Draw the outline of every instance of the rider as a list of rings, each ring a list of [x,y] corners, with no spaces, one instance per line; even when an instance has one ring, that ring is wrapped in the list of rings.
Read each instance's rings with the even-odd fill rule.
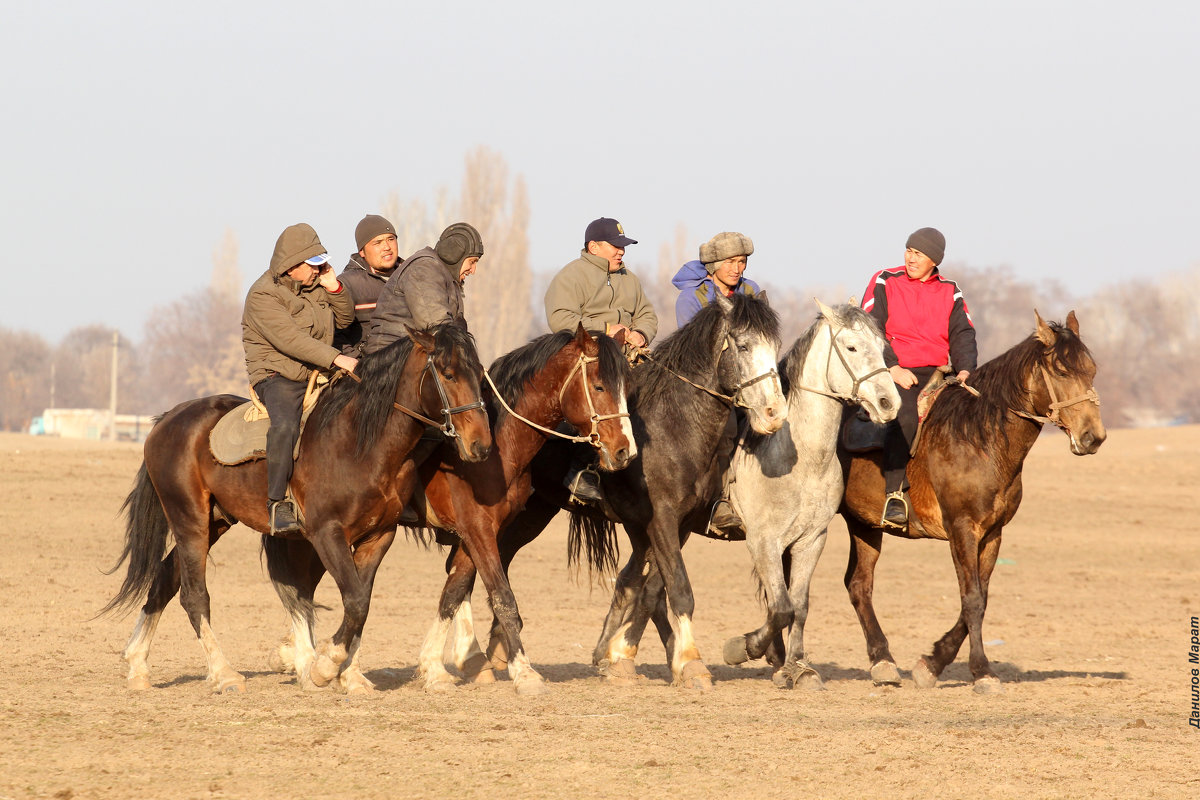
[[[367,214],[355,227],[355,241],[359,251],[351,257],[339,277],[343,285],[349,289],[354,302],[355,322],[335,334],[334,345],[346,355],[358,356],[379,296],[386,282],[400,262],[397,238],[394,225],[382,216]]]
[[[935,228],[921,228],[910,235],[906,243],[905,266],[881,270],[874,275],[864,294],[862,307],[879,322],[888,342],[883,357],[902,399],[898,418],[900,435],[890,434],[884,453],[885,503],[881,523],[890,527],[904,529],[908,521],[906,466],[917,427],[917,395],[938,367],[950,364],[959,381],[965,381],[976,366],[977,352],[975,330],[963,295],[956,283],[943,277],[938,268],[944,257],[945,237]]]
[[[636,275],[625,267],[623,257],[626,246],[638,243],[626,236],[620,223],[614,219],[602,217],[589,223],[585,230],[584,247],[579,257],[563,267],[552,280],[545,294],[545,309],[550,332],[574,331],[581,322],[586,330],[615,336],[624,330],[627,345],[637,348],[646,347],[653,339],[658,329],[658,318]],[[574,459],[565,483],[578,503],[597,503],[601,498],[598,472],[582,457]]]
[[[302,404],[308,378],[315,369],[341,368],[353,372],[357,359],[340,353],[332,344],[335,328],[344,328],[354,321],[353,301],[332,270],[328,256],[313,227],[302,222],[285,229],[276,242],[268,270],[254,282],[247,294],[242,322],[244,347],[250,384],[268,411],[270,422],[267,438],[267,497],[271,534],[297,533],[301,528],[292,502],[284,499],[293,468],[293,452],[298,438]]]
[[[372,354],[407,334],[405,328],[423,329],[435,324],[450,322],[467,329],[464,313],[464,280],[474,272],[484,252],[482,239],[478,231],[468,223],[458,221],[445,229],[434,246],[421,249],[402,262],[389,277],[379,297],[371,320],[364,351]]]
[[[685,263],[672,279],[672,284],[681,290],[675,305],[678,328],[682,327],[698,312],[714,300],[718,292],[727,298],[737,294],[765,298],[765,294],[755,282],[743,277],[750,256],[754,251],[753,241],[739,232],[721,232],[699,247],[699,258]],[[736,410],[730,414],[718,452],[722,477],[722,492],[714,507],[709,524],[715,535],[726,536],[730,530],[741,530],[742,524],[729,501],[728,467],[736,444],[738,425],[738,415]]]
[[[675,306],[677,326],[682,327],[698,312],[712,301],[718,292],[727,298],[736,293],[751,296],[761,295],[762,291],[755,282],[743,277],[750,255],[754,253],[753,241],[739,232],[721,232],[699,247],[699,260],[689,261],[682,266],[672,279],[672,284],[680,290]]]

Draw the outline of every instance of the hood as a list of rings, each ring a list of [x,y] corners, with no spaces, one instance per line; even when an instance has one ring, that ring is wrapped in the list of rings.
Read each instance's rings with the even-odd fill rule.
[[[672,285],[681,290],[696,289],[703,281],[708,280],[710,276],[702,262],[698,260],[693,260],[684,264],[678,271],[672,279]]]
[[[287,227],[277,240],[269,269],[272,274],[279,276],[307,259],[327,252],[312,226],[305,223],[300,223]]]

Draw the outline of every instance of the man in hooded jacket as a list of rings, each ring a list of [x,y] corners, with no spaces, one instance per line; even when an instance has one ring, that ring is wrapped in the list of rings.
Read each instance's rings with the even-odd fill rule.
[[[759,286],[753,281],[743,277],[750,256],[755,251],[751,239],[738,232],[721,232],[699,247],[699,259],[686,262],[672,279],[672,284],[681,291],[676,302],[676,317],[677,327],[682,327],[699,311],[713,301],[718,292],[727,297],[737,294],[756,296],[763,294]]]
[[[268,411],[270,425],[267,437],[268,509],[272,534],[298,533],[301,529],[293,504],[285,499],[293,467],[293,452],[298,438],[302,402],[310,374],[316,369],[342,368],[352,372],[358,362],[332,346],[335,329],[346,327],[354,321],[353,300],[334,274],[325,249],[312,226],[302,223],[287,227],[276,242],[269,268],[254,283],[248,291],[242,321],[243,341],[250,384]]]

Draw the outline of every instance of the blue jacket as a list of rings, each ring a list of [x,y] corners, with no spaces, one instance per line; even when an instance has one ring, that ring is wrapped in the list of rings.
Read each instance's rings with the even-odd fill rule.
[[[672,279],[672,284],[681,291],[675,305],[677,326],[682,327],[697,313],[714,299],[717,291],[712,276],[708,274],[702,262],[698,260],[692,260],[683,265]],[[754,282],[743,277],[733,292],[751,296],[759,295],[761,288]]]

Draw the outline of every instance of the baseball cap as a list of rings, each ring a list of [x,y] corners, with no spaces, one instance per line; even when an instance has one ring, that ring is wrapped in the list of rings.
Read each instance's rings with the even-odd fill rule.
[[[326,263],[329,259],[328,253],[323,253],[306,259],[304,263],[314,266],[320,266]]]
[[[620,223],[614,219],[602,217],[591,222],[586,228],[584,246],[593,241],[600,241],[607,242],[613,246],[623,248],[631,244],[636,244],[637,241],[626,236]]]

